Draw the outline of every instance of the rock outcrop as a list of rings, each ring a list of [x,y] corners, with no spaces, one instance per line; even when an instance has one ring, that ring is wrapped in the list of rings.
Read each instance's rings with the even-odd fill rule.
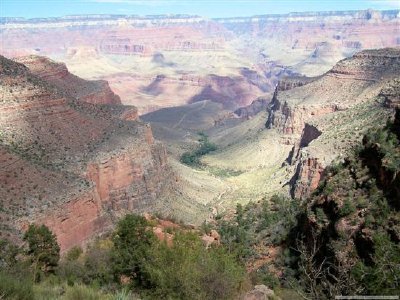
[[[389,83],[389,85],[382,89],[380,93],[379,92],[379,96],[385,105],[386,106],[390,108],[400,108],[400,78],[395,79]]]
[[[59,89],[65,92],[70,96],[79,100],[94,104],[122,104],[119,96],[112,92],[107,82],[102,80],[92,81],[85,80],[70,73],[64,63],[57,63],[45,57],[36,56],[32,55],[33,56],[21,57],[16,60],[28,67],[31,73],[54,85]]]
[[[234,111],[234,112],[238,117],[246,119],[249,119],[254,116],[258,113],[266,110],[269,102],[266,98],[262,97],[260,97],[252,102],[249,106],[241,107]]]
[[[254,17],[215,19],[207,19],[196,16],[171,15],[142,17],[125,15],[81,16],[28,20],[20,18],[7,18],[0,22],[1,40],[0,53],[9,57],[17,57],[32,54],[45,55],[65,62],[70,70],[84,78],[105,80],[109,82],[112,90],[118,94],[124,104],[137,106],[141,115],[162,108],[187,104],[194,101],[209,100],[220,102],[233,111],[241,107],[250,105],[256,98],[272,95],[275,86],[282,77],[298,74],[317,76],[327,71],[339,60],[352,55],[357,51],[368,48],[394,47],[399,45],[398,33],[399,23],[398,11],[351,11],[347,12],[302,13],[280,15],[262,15]],[[112,98],[108,92],[104,95],[84,95],[87,101],[103,103],[105,98]],[[288,84],[292,87],[303,84],[304,78],[298,78]],[[99,90],[108,90],[98,81]],[[58,67],[56,71],[61,74],[67,70]],[[158,75],[164,76],[164,80],[157,80]]]
[[[73,92],[67,81],[61,84],[60,75],[72,78],[71,82],[91,84],[63,71],[62,67],[55,72],[54,64],[50,64],[49,81],[45,80],[46,76],[33,67],[33,71],[22,64],[0,57],[0,86],[2,97],[0,103],[0,215],[2,226],[0,231],[2,236],[17,239],[28,223],[35,222],[46,224],[55,232],[62,252],[76,245],[82,245],[95,235],[103,232],[111,226],[117,217],[127,212],[141,212],[154,210],[166,192],[171,190],[174,177],[168,167],[166,151],[162,144],[154,140],[150,127],[136,120],[131,114],[133,108],[128,108],[118,105],[97,105],[83,101],[72,95],[86,95],[79,91]],[[46,60],[39,58],[28,58],[33,66],[37,66],[34,61],[40,60],[41,68],[45,69]]]
[[[242,300],[280,300],[281,298],[275,295],[274,291],[264,285],[256,285],[253,290],[250,291],[245,294],[242,298]]]
[[[334,68],[323,76],[302,86],[295,84],[293,88],[285,90],[288,85],[278,85],[270,105],[266,128],[273,128],[285,137],[284,142],[294,141],[294,146],[287,159],[288,163],[295,166],[295,173],[291,181],[292,187],[292,196],[299,198],[307,197],[318,185],[325,167],[335,159],[342,157],[355,143],[360,141],[362,134],[371,126],[384,126],[383,121],[392,111],[384,107],[395,107],[399,96],[396,84],[400,70],[400,49],[387,49],[362,51],[351,58],[340,61]]]

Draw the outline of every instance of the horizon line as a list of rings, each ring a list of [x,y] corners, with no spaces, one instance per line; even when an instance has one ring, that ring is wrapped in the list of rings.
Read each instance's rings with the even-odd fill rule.
[[[167,13],[169,14],[148,14],[144,15],[138,14],[121,14],[113,13],[109,14],[105,13],[98,14],[94,13],[88,14],[73,14],[57,16],[39,17],[33,17],[31,18],[14,16],[5,16],[7,17],[0,16],[0,19],[32,20],[55,19],[65,19],[73,17],[94,16],[111,16],[132,17],[147,18],[152,17],[171,16],[194,17],[198,17],[206,19],[226,19],[243,18],[247,18],[267,16],[284,16],[294,14],[317,13],[322,13],[349,12],[371,11],[380,12],[400,12],[400,8],[386,9],[377,9],[367,8],[365,9],[343,10],[328,10],[296,11],[285,13],[273,13],[269,14],[249,15],[238,16],[228,17],[206,17],[201,15],[193,14]]]

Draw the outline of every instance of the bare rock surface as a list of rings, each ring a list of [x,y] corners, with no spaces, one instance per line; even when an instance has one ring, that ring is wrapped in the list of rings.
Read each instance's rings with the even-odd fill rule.
[[[103,232],[109,228],[117,217],[127,212],[140,212],[154,210],[161,202],[162,194],[172,189],[173,176],[167,163],[166,151],[162,144],[154,140],[150,126],[131,118],[120,117],[128,110],[124,107],[110,104],[102,105],[89,103],[84,100],[73,97],[73,82],[91,84],[65,72],[64,66],[52,63],[46,68],[46,59],[29,58],[33,71],[24,65],[0,56],[0,89],[2,96],[0,103],[0,201],[1,235],[11,238],[17,238],[30,222],[45,223],[55,232],[62,252],[76,245],[82,245],[95,235]],[[37,68],[54,70],[58,66],[62,71],[43,74]],[[60,82],[60,74],[71,77],[71,81]],[[104,98],[107,104],[115,100],[115,95],[111,93],[109,97]],[[39,59],[41,66],[35,65]]]
[[[281,298],[275,295],[274,291],[268,288],[267,286],[263,285],[256,285],[253,290],[250,291],[244,295],[243,300],[280,300]]]
[[[270,112],[266,124],[267,128],[273,128],[286,137],[286,141],[295,141],[287,162],[296,165],[295,174],[292,179],[292,196],[299,198],[309,195],[318,185],[325,167],[335,159],[342,157],[358,141],[367,128],[378,126],[385,126],[384,121],[394,111],[384,107],[392,108],[397,106],[399,91],[396,85],[400,71],[400,51],[397,47],[377,50],[367,50],[357,53],[351,58],[342,60],[323,76],[310,83],[287,90],[279,90],[279,85],[275,93],[269,109]]]

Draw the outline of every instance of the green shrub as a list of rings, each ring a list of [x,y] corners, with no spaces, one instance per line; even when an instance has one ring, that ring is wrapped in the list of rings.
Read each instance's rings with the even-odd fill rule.
[[[316,207],[315,213],[317,221],[319,224],[323,224],[328,221],[328,218],[325,213],[323,209],[319,207],[317,209]]]
[[[156,239],[152,231],[148,229],[149,223],[144,217],[135,215],[127,215],[119,221],[113,236],[113,240],[114,246],[111,253],[111,262],[115,278],[118,282],[122,275],[126,276],[131,279],[132,285],[144,287],[147,285],[147,281],[146,274],[143,273],[143,265],[149,257],[149,253],[151,249],[156,241]]]
[[[190,152],[187,152],[183,153],[180,159],[180,161],[184,164],[188,165],[189,166],[196,166],[200,164],[200,161],[198,156],[195,155],[197,154]]]
[[[29,280],[12,276],[1,271],[0,272],[0,299],[26,300],[34,299],[34,294],[32,284]]]
[[[208,154],[210,152],[217,150],[217,146],[215,144],[211,143],[208,141],[208,137],[203,133],[199,133],[200,137],[199,139],[200,145],[197,149],[191,152],[187,152],[183,153],[180,159],[181,162],[189,166],[199,166],[201,165],[200,160],[199,158],[204,155]]]
[[[389,236],[385,233],[376,233],[373,237],[374,246],[375,250],[372,259],[372,264],[364,264],[364,262],[360,260],[352,270],[352,274],[356,279],[364,288],[365,294],[370,295],[398,295],[400,292],[400,245],[391,241]]]
[[[130,300],[139,299],[132,295],[132,293],[128,290],[124,289],[122,290],[117,292],[112,299],[115,300]]]
[[[94,300],[111,299],[108,296],[103,294],[99,291],[93,288],[83,285],[75,285],[71,287],[68,287],[65,294],[62,299],[65,300]]]
[[[66,255],[66,259],[70,261],[74,261],[78,259],[81,255],[83,252],[82,248],[77,246],[74,247],[68,251]]]
[[[62,260],[60,263],[56,273],[61,279],[66,281],[69,285],[74,285],[74,284],[79,282],[83,282],[83,280],[86,276],[86,271],[83,265],[80,261],[76,261]]]
[[[268,266],[263,266],[255,271],[252,275],[252,280],[253,284],[263,284],[269,287],[270,288],[274,289],[280,286],[280,283],[278,277],[271,273],[269,270]]]
[[[84,271],[85,269],[84,283],[89,284],[95,283],[99,285],[104,286],[111,284],[114,280],[112,260],[112,248],[105,247],[100,244],[102,243],[96,242],[88,248],[84,261]]]
[[[206,249],[196,234],[190,233],[176,233],[172,247],[165,244],[167,243],[157,243],[151,250],[149,259],[145,262],[144,266],[150,282],[149,288],[146,292],[150,299],[233,299],[238,293],[245,276],[244,268],[236,262],[234,257],[226,252],[223,247]]]
[[[339,217],[344,217],[349,215],[355,212],[356,210],[356,208],[350,199],[345,199],[342,206],[339,211],[338,214]]]

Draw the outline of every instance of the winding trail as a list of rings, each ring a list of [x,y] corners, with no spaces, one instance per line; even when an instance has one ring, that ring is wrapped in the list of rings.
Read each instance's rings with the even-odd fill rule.
[[[182,117],[172,128],[175,129],[179,126],[180,126],[180,125],[187,116],[189,114],[191,114],[197,111],[204,109],[206,105],[207,101],[203,101],[203,105],[202,103],[201,107],[196,108],[186,113],[184,113],[184,115]]]

